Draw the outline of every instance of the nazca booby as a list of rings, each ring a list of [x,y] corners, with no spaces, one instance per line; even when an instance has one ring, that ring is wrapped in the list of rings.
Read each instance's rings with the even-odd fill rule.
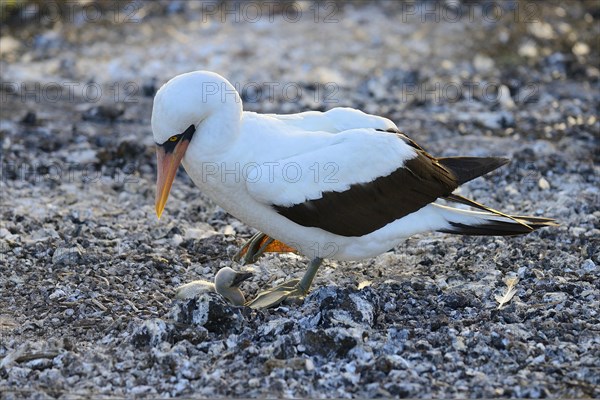
[[[230,214],[260,231],[255,237],[265,234],[311,259],[308,269],[301,280],[295,279],[262,293],[248,305],[256,308],[273,306],[288,298],[306,296],[322,259],[357,260],[376,256],[393,248],[404,239],[415,234],[430,231],[467,235],[517,235],[555,224],[552,219],[532,216],[511,216],[452,193],[462,184],[494,170],[509,161],[503,157],[433,157],[405,134],[389,119],[348,108],[335,108],[325,112],[310,111],[287,115],[265,114],[243,111],[242,100],[233,85],[218,74],[206,71],[196,71],[173,77],[156,92],[151,121],[157,156],[156,214],[161,218],[178,166],[182,164],[194,183],[208,196]],[[465,204],[477,210],[459,209],[436,203],[438,199]]]

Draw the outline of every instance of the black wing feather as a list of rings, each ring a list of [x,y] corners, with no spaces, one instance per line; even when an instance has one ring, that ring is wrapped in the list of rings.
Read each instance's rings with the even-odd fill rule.
[[[342,192],[324,192],[320,198],[289,206],[271,205],[278,213],[303,226],[319,228],[338,235],[350,237],[366,235],[394,221],[417,211],[441,197],[448,197],[460,184],[492,170],[505,163],[505,159],[493,158],[483,158],[479,163],[477,158],[467,157],[443,158],[441,162],[429,154],[407,136],[400,132],[393,132],[397,137],[415,149],[416,157],[406,161],[396,170],[386,176],[379,177],[370,182],[351,185],[349,189]]]
[[[453,172],[457,178],[459,186],[460,185],[494,170],[504,165],[510,161],[509,159],[497,157],[448,157],[446,158],[438,158],[437,161],[445,167]]]

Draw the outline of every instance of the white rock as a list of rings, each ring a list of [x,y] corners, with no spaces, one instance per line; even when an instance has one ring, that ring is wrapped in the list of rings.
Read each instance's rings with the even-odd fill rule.
[[[486,56],[481,54],[477,54],[474,58],[473,63],[474,66],[477,71],[482,72],[487,72],[494,68],[495,65],[494,60],[489,57]]]
[[[572,48],[572,52],[577,56],[585,56],[589,54],[590,50],[589,46],[585,43],[581,42],[577,42]]]
[[[568,296],[566,293],[562,292],[547,292],[549,293],[545,293],[543,297],[543,301],[549,303],[559,303],[563,302],[567,300]]]
[[[183,242],[183,240],[182,236],[178,234],[174,234],[172,238],[172,242],[174,246],[177,246]]]
[[[584,261],[581,266],[581,270],[587,272],[593,272],[597,270],[599,268],[598,267],[594,262],[593,260],[589,259],[588,259]]]
[[[99,161],[96,156],[96,151],[91,149],[84,150],[80,150],[68,153],[67,160],[72,163],[85,164],[95,163]]]
[[[529,24],[528,29],[532,34],[540,39],[549,40],[555,37],[554,31],[552,25],[546,22],[536,22]]]
[[[499,129],[508,126],[514,125],[514,118],[512,114],[506,111],[500,111],[498,112],[480,112],[473,115],[473,117],[475,120],[486,128],[491,129]]]
[[[538,56],[538,50],[535,44],[531,41],[527,41],[521,45],[518,50],[518,54],[523,57],[532,58],[534,58]]]
[[[223,234],[226,235],[235,235],[235,231],[232,225],[226,225],[223,229]]]
[[[314,362],[310,359],[306,359],[305,364],[305,370],[309,372],[314,370],[315,368]]]
[[[586,230],[585,228],[579,227],[573,227],[569,229],[569,230],[572,235],[576,237],[580,237],[581,235],[585,234]]]
[[[538,187],[542,190],[546,190],[550,189],[550,185],[548,181],[543,177],[541,177],[538,182]]]
[[[187,239],[193,239],[197,240],[202,239],[213,236],[218,234],[210,225],[206,224],[198,224],[202,226],[199,228],[189,228],[185,229],[184,238]]]
[[[49,295],[49,299],[54,299],[62,297],[66,297],[66,293],[61,289],[58,289]]]
[[[18,49],[20,45],[20,41],[17,40],[11,36],[5,36],[1,38],[0,39],[0,55],[3,55],[14,52],[14,51],[19,50]]]
[[[57,231],[53,228],[42,228],[35,231],[31,234],[30,240],[35,241],[33,242],[44,241],[52,238],[55,239],[59,239],[60,237]]]
[[[501,85],[498,90],[498,101],[502,109],[509,110],[515,108],[515,103],[511,97],[509,88],[505,85]]]

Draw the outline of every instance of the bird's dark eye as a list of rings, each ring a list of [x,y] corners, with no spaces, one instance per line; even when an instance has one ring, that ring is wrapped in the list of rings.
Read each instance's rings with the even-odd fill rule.
[[[176,142],[178,140],[178,136],[176,135],[172,136],[168,139],[168,140],[172,142]]]

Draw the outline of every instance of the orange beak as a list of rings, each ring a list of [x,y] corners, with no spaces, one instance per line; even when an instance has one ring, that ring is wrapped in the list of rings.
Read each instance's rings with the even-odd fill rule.
[[[157,217],[160,218],[165,207],[170,191],[173,182],[179,166],[190,142],[190,139],[183,139],[175,146],[172,152],[167,153],[164,147],[158,145],[156,149],[157,159],[157,185],[155,203]]]

